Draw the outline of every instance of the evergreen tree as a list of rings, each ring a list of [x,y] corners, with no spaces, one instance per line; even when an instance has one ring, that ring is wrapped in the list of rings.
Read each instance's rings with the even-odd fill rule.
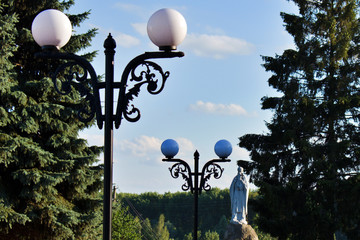
[[[155,234],[156,232],[157,238],[157,239],[162,240],[168,240],[170,235],[168,230],[166,226],[165,225],[165,217],[162,213],[159,217],[158,223],[156,225],[154,229]]]
[[[192,233],[189,233],[185,235],[183,240],[193,240],[193,238]]]
[[[16,32],[14,28],[17,21],[17,19],[15,15],[4,14],[3,11],[4,4],[0,2],[0,71],[0,97],[1,103],[7,103],[11,102],[12,95],[11,90],[15,84],[11,78],[13,77],[13,71],[14,65],[8,59],[13,56],[15,49],[16,51],[15,36]],[[17,212],[13,210],[10,203],[5,194],[1,190],[0,195],[0,221],[2,222],[6,221],[9,226],[17,222],[21,222],[23,224],[30,219],[25,215]],[[1,119],[0,124],[0,128],[6,125],[5,121],[4,121],[8,113],[2,105],[0,108],[0,117]],[[5,157],[6,146],[0,146],[1,159],[2,165],[7,163]],[[2,175],[0,175],[0,181],[2,184],[3,180]],[[0,142],[2,139],[3,135],[0,135]]]
[[[208,230],[201,239],[202,240],[219,240],[220,238],[219,239],[219,235],[216,231],[212,231]]]
[[[147,217],[142,223],[141,233],[144,240],[145,239],[152,240],[157,238],[156,234],[153,231],[150,220]]]
[[[193,232],[186,234],[183,239],[184,240],[193,240]],[[197,234],[197,238],[200,239],[201,237],[201,231],[198,231]]]
[[[296,50],[289,49],[274,57],[263,57],[265,70],[273,73],[268,82],[280,93],[279,97],[263,97],[262,108],[273,110],[274,116],[268,124],[269,134],[248,134],[240,138],[240,147],[244,147],[250,151],[253,162],[248,169],[252,179],[259,188],[259,196],[255,205],[259,214],[259,228],[281,239],[334,239],[334,233],[339,230],[346,234],[349,239],[360,239],[360,176],[359,172],[360,156],[360,130],[359,126],[360,116],[360,100],[359,83],[360,71],[359,48],[360,44],[359,1],[355,0],[293,0],[299,8],[299,14],[281,14],[287,30],[294,38]]]
[[[141,225],[138,218],[133,217],[128,211],[128,207],[124,207],[121,203],[116,205],[113,211],[112,222],[112,239],[114,240],[118,239],[119,240],[141,240]]]
[[[99,239],[101,219],[101,200],[99,193],[101,186],[102,167],[95,164],[101,148],[88,146],[86,140],[78,138],[78,132],[94,123],[84,124],[78,120],[77,111],[84,101],[78,93],[74,92],[69,96],[62,96],[56,93],[51,80],[46,75],[55,70],[55,63],[51,66],[51,61],[34,58],[34,53],[41,51],[32,38],[30,29],[32,21],[40,11],[51,8],[67,11],[75,2],[71,0],[25,0],[21,1],[7,0],[0,0],[1,7],[0,28],[0,136],[0,239]],[[76,52],[88,46],[96,31],[92,29],[83,34],[74,35],[65,49],[70,52]],[[88,17],[89,12],[76,15],[68,15],[74,27],[78,25]],[[90,60],[96,53],[90,53],[85,56]]]

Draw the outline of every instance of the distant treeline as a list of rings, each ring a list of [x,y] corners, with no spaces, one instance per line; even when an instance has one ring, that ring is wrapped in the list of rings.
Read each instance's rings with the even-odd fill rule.
[[[131,214],[141,219],[148,219],[154,224],[162,213],[165,217],[166,225],[170,233],[171,238],[178,239],[182,239],[183,236],[193,231],[194,197],[190,192],[181,192],[160,194],[153,192],[147,192],[149,193],[137,194],[119,193],[116,200],[129,207]],[[199,197],[199,210],[198,227],[201,232],[211,231],[215,231],[221,236],[222,236],[231,217],[230,198],[229,189],[220,190],[219,188],[213,188],[211,191],[202,193]],[[248,220],[251,225],[254,215],[251,206],[252,199],[256,196],[257,192],[250,192],[249,201],[249,211]]]

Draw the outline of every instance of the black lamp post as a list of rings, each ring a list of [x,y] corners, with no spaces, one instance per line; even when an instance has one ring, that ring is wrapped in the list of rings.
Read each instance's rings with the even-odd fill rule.
[[[65,45],[70,38],[72,29],[71,24],[67,16],[58,10],[50,9],[42,12],[35,18],[32,27],[32,31],[35,41],[43,48],[42,52],[36,54],[36,57],[51,59],[63,59],[68,61],[57,68],[52,77],[56,90],[63,95],[69,94],[74,87],[89,103],[80,110],[78,114],[81,121],[88,122],[96,116],[97,124],[100,129],[104,128],[104,199],[103,222],[103,240],[111,239],[113,158],[113,125],[118,129],[123,118],[133,123],[140,119],[140,110],[129,103],[138,95],[142,85],[147,84],[147,89],[150,94],[157,94],[161,92],[170,72],[164,72],[158,64],[147,60],[150,59],[184,57],[184,52],[174,52],[177,46],[185,37],[187,28],[185,20],[180,13],[171,9],[162,9],[153,14],[149,20],[147,28],[150,39],[162,50],[158,52],[147,52],[136,57],[128,63],[123,72],[120,82],[114,82],[114,57],[116,44],[110,33],[104,43],[105,53],[105,82],[99,82],[96,72],[90,63],[82,57],[72,54],[59,52],[60,48]],[[100,89],[105,89],[105,113],[101,110]],[[114,89],[119,89],[118,104],[114,115]],[[129,80],[135,84],[127,90]],[[146,70],[140,71],[135,70],[142,67]],[[58,74],[63,74],[63,78],[58,78]],[[91,85],[89,89],[89,80]]]
[[[193,195],[194,193],[194,224],[193,239],[197,240],[198,218],[198,195],[201,194],[202,190],[208,191],[211,190],[211,186],[207,182],[212,176],[216,179],[219,179],[221,177],[224,170],[218,163],[230,162],[231,160],[226,158],[231,154],[232,150],[232,146],[229,142],[225,140],[221,140],[216,143],[214,149],[219,158],[208,161],[203,167],[201,172],[199,172],[199,154],[197,150],[195,151],[194,156],[194,172],[192,172],[190,167],[186,161],[179,159],[174,159],[174,156],[178,153],[179,149],[177,142],[171,139],[168,139],[163,142],[161,146],[161,150],[166,158],[161,160],[165,162],[170,162],[174,163],[172,167],[169,168],[171,176],[174,178],[182,177],[186,182],[182,185],[182,190],[186,191],[190,190]],[[199,183],[199,176],[200,178],[200,186]]]

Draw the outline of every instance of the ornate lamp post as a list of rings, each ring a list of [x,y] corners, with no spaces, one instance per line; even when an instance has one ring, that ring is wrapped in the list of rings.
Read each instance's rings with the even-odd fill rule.
[[[42,47],[43,51],[36,54],[37,58],[69,60],[58,67],[52,76],[53,82],[57,91],[64,95],[69,94],[74,88],[90,103],[77,113],[81,121],[88,122],[96,116],[97,125],[101,130],[104,126],[104,199],[103,222],[103,240],[111,240],[112,195],[113,155],[113,125],[118,129],[123,118],[133,123],[140,119],[140,110],[130,103],[139,92],[142,85],[147,84],[147,89],[150,94],[158,94],[163,90],[165,82],[169,76],[169,72],[164,72],[159,65],[147,59],[184,57],[184,52],[175,52],[177,45],[181,43],[185,37],[187,29],[186,21],[181,14],[171,9],[162,9],[153,14],[148,22],[147,29],[149,37],[153,43],[159,47],[160,52],[147,52],[136,57],[128,63],[122,74],[120,82],[114,82],[114,58],[116,43],[110,33],[104,43],[105,53],[105,82],[100,82],[92,65],[85,58],[73,54],[60,52],[59,49],[67,43],[71,36],[72,29],[71,24],[66,15],[57,10],[49,9],[38,14],[32,25],[32,33],[36,42]],[[105,113],[101,112],[100,89],[105,89]],[[113,97],[114,89],[119,89],[118,103],[114,114]],[[134,85],[126,92],[129,78]],[[90,80],[91,89],[88,88]],[[136,70],[143,67],[142,71]],[[60,79],[59,74],[64,75]]]
[[[230,143],[226,140],[221,140],[216,143],[214,149],[219,158],[208,161],[203,167],[201,172],[199,172],[199,154],[197,150],[195,151],[194,156],[194,172],[192,172],[190,167],[186,161],[179,159],[174,159],[174,156],[179,152],[179,147],[176,141],[171,139],[168,139],[163,142],[161,146],[161,150],[166,158],[161,161],[168,162],[174,162],[173,166],[169,168],[171,176],[174,178],[182,177],[186,182],[182,185],[182,190],[186,191],[190,190],[193,195],[194,193],[194,226],[193,239],[197,240],[198,218],[198,195],[201,194],[202,190],[208,191],[212,188],[207,182],[212,176],[216,179],[219,179],[221,177],[224,170],[218,163],[229,162],[232,160],[226,158],[232,153],[232,147]],[[200,178],[200,186],[199,183],[199,176]]]

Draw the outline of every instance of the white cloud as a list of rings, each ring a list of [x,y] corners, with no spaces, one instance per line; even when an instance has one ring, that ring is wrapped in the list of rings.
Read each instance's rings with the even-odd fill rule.
[[[151,153],[157,153],[160,151],[161,141],[160,139],[154,137],[146,136],[143,135],[132,140],[122,140],[117,144],[122,152],[127,152],[134,156],[139,157],[143,157],[148,155]]]
[[[246,55],[250,54],[254,51],[255,47],[254,45],[242,39],[230,37],[225,35],[219,35],[197,34],[188,34],[182,44],[182,47],[186,48],[193,52],[198,56],[207,57],[211,57],[217,59],[221,59],[226,57],[230,55]]]
[[[135,30],[137,32],[143,36],[147,36],[147,23],[135,23],[131,24],[132,26]]]
[[[209,102],[198,101],[194,104],[190,104],[190,110],[192,111],[196,111],[205,113],[209,114],[226,115],[238,115],[247,116],[248,114],[247,112],[242,106],[234,104],[227,104],[229,105],[221,104],[217,104]]]
[[[140,40],[137,38],[130,35],[119,32],[115,32],[113,36],[117,44],[123,47],[129,47],[136,46],[140,44]]]
[[[143,135],[138,137],[131,140],[121,140],[116,143],[115,151],[117,149],[123,153],[121,154],[129,155],[135,158],[140,158],[144,161],[157,159],[160,161],[162,157],[161,150],[161,145],[163,140],[155,137],[147,136]],[[180,151],[179,154],[183,155],[193,151],[195,149],[193,143],[189,140],[185,138],[176,138],[175,140],[178,142]]]
[[[230,158],[235,160],[236,161],[241,159],[242,160],[249,160],[250,162],[250,152],[245,149],[246,148],[241,148],[237,145],[235,146],[233,146],[233,151],[231,155],[230,154]]]
[[[99,26],[95,25],[91,25],[91,27],[93,27],[99,29],[100,33],[105,34],[105,36],[106,36],[110,33],[115,40],[117,45],[128,48],[131,47],[136,46],[140,44],[140,40],[137,38],[133,36],[117,31],[111,28],[107,29],[108,28],[103,28]]]
[[[104,144],[104,135],[100,133],[99,134],[97,130],[96,133],[89,131],[85,132],[83,131],[79,133],[79,137],[83,139],[86,139],[89,145],[103,146]]]
[[[190,155],[195,151],[195,147],[193,143],[189,140],[185,138],[176,138],[175,140],[178,142],[179,146],[179,156],[186,156],[190,154]]]

